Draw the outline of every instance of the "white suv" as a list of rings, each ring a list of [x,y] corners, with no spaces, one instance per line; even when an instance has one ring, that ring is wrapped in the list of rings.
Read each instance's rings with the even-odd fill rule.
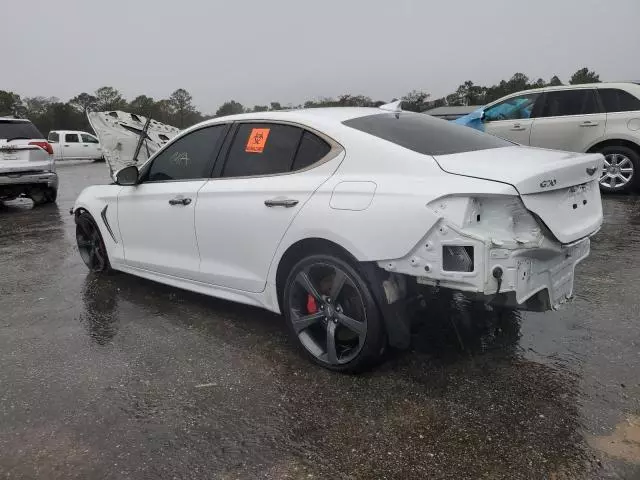
[[[599,152],[605,156],[605,165],[600,181],[600,188],[606,192],[617,192],[630,191],[640,187],[640,84],[630,83],[599,83],[544,88],[524,91],[504,97],[457,121],[523,145],[578,152]]]
[[[55,202],[58,188],[58,177],[56,173],[52,147],[38,130],[30,121],[23,119],[0,117],[0,201],[14,199],[21,196],[30,197],[35,205]]]

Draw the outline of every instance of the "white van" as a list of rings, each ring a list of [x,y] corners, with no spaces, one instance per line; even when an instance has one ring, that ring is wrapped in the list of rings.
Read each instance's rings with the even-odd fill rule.
[[[81,159],[96,160],[103,160],[103,152],[99,141],[94,135],[81,131],[76,131],[59,130],[55,131],[51,131],[48,136],[48,142],[52,145],[55,161],[66,160],[77,160]]]

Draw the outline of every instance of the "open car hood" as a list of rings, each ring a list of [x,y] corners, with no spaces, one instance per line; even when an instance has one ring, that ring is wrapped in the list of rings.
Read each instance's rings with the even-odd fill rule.
[[[94,131],[98,137],[108,166],[112,176],[119,170],[131,164],[142,164],[166,143],[180,132],[178,128],[151,120],[144,140],[138,154],[137,161],[134,162],[135,151],[147,120],[146,117],[122,111],[107,111],[103,112],[88,112],[87,117]]]

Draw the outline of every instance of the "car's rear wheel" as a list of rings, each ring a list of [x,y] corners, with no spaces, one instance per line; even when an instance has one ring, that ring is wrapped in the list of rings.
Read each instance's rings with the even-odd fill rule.
[[[76,239],[78,248],[82,259],[89,269],[94,272],[106,272],[110,270],[110,265],[105,244],[98,228],[90,214],[82,211],[76,219]]]
[[[370,367],[380,360],[386,344],[386,337],[380,312],[364,278],[351,264],[336,256],[323,254],[306,257],[297,263],[290,272],[285,285],[283,308],[291,333],[308,356],[317,363],[331,370],[346,372],[358,372]]]
[[[632,149],[625,146],[610,146],[599,150],[605,158],[602,176],[600,179],[600,187],[603,192],[628,192],[637,188],[639,184],[640,155]]]

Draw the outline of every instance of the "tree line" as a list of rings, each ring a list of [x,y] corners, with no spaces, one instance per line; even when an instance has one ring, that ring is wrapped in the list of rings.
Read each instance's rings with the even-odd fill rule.
[[[298,105],[271,102],[267,105],[257,105],[247,107],[234,100],[223,103],[213,115],[206,115],[197,110],[188,91],[179,87],[168,98],[157,100],[146,95],[140,95],[129,101],[114,87],[106,86],[97,89],[93,94],[83,92],[65,102],[55,97],[23,97],[13,92],[0,90],[0,116],[15,116],[29,119],[45,134],[55,129],[90,130],[86,115],[88,111],[122,110],[152,118],[160,122],[184,128],[209,118],[241,113],[298,108],[308,108],[346,106],[375,107],[399,99],[383,100],[374,100],[367,96],[347,94],[341,95],[336,98],[330,97],[308,100]],[[432,100],[430,94],[421,90],[414,90],[401,97],[403,110],[421,112],[440,106],[483,105],[509,94],[528,89],[563,84],[557,75],[552,76],[548,82],[541,78],[533,81],[524,73],[516,73],[507,80],[502,80],[497,84],[489,86],[476,85],[470,80],[464,82],[451,94]],[[598,83],[599,75],[585,67],[575,72],[569,79],[569,84]]]

